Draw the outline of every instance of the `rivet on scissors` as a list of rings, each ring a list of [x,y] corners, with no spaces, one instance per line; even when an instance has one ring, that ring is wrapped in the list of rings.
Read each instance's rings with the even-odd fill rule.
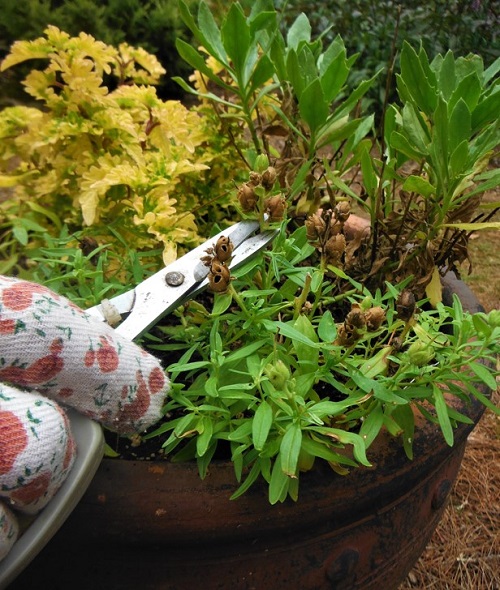
[[[168,285],[174,287],[179,286],[183,283],[185,278],[183,274],[179,272],[175,271],[171,271],[173,272],[168,272],[165,276],[165,280]]]

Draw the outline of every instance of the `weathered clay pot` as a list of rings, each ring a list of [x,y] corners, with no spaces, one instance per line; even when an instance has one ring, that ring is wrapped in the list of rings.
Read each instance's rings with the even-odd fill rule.
[[[399,441],[382,435],[370,449],[369,456],[374,468],[354,470],[343,478],[322,465],[301,477],[300,500],[270,507],[265,489],[257,486],[235,502],[227,499],[236,488],[232,466],[228,463],[215,464],[204,481],[200,481],[196,465],[161,462],[133,462],[105,459],[82,501],[55,537],[13,585],[13,589],[49,588],[54,589],[101,588],[117,590],[124,588],[183,590],[201,587],[205,590],[276,590],[341,589],[388,590],[397,588],[422,552],[441,516],[461,463],[467,436],[474,426],[460,425],[455,434],[456,446],[448,448],[437,426],[426,424],[417,430],[413,462],[406,458]],[[463,285],[455,280],[447,283],[447,293],[458,290],[466,308],[477,312],[478,302]],[[473,403],[461,408],[476,424],[482,414],[483,406]]]

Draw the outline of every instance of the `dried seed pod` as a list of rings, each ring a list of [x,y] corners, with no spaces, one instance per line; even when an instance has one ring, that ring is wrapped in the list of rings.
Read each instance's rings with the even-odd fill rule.
[[[365,315],[358,305],[353,305],[351,309],[347,315],[344,323],[357,329],[364,329],[366,325]]]
[[[231,279],[230,271],[228,267],[219,261],[214,259],[212,262],[209,274],[208,275],[209,284],[209,288],[212,292],[221,293],[225,293],[229,286]]]
[[[335,218],[339,221],[343,223],[348,219],[351,213],[351,208],[350,204],[346,201],[341,201],[335,206],[334,210]]]
[[[260,185],[262,181],[262,176],[260,173],[252,171],[249,175],[249,180],[247,184],[252,187],[256,187]]]
[[[413,316],[415,312],[416,308],[416,302],[414,294],[410,291],[405,289],[400,294],[396,302],[396,307],[398,318],[406,322],[410,320]]]
[[[231,258],[233,250],[233,245],[231,242],[230,238],[225,236],[221,236],[218,240],[215,246],[215,256],[217,260],[223,263],[227,262]]]
[[[338,234],[328,239],[325,245],[324,252],[327,264],[331,264],[333,265],[338,264],[341,258],[345,251],[346,246],[346,242],[345,238],[343,234]]]
[[[322,216],[318,213],[314,213],[307,218],[305,222],[307,237],[310,242],[314,244],[319,241],[324,237],[326,230],[326,225],[325,221]]]
[[[385,312],[382,307],[377,306],[370,309],[368,309],[365,313],[366,326],[369,331],[376,331],[382,324],[385,319]]]
[[[283,220],[285,212],[287,208],[287,204],[285,198],[280,195],[276,195],[268,198],[264,203],[266,212],[269,214],[269,221],[274,222],[278,222]]]
[[[273,187],[276,180],[277,175],[276,168],[270,166],[263,172],[261,182],[263,187],[267,190],[271,190]]]
[[[244,212],[250,212],[255,210],[257,205],[258,199],[253,186],[249,183],[246,183],[239,188],[237,196],[241,207]]]
[[[334,344],[341,346],[349,346],[353,344],[358,340],[360,336],[358,332],[352,327],[351,327],[345,323],[339,325],[337,329],[337,336]]]

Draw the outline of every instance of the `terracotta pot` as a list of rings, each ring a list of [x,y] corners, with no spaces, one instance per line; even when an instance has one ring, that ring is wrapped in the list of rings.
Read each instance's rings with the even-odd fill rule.
[[[134,462],[105,459],[82,501],[52,541],[13,585],[15,589],[45,587],[53,589],[102,588],[117,590],[123,588],[182,590],[201,587],[205,590],[330,589],[394,590],[405,577],[425,547],[441,516],[461,463],[467,437],[474,426],[460,425],[455,434],[456,446],[448,448],[437,427],[426,423],[418,431],[415,440],[413,462],[406,458],[399,441],[382,435],[370,449],[369,456],[374,468],[353,470],[347,477],[337,476],[324,464],[301,476],[300,500],[270,507],[265,487],[256,486],[235,502],[227,499],[236,488],[232,465],[224,462],[215,464],[204,481],[200,481],[196,465],[161,462]],[[478,311],[478,302],[462,284],[451,280],[447,282],[446,295],[458,290],[465,306],[472,311]],[[476,424],[484,409],[477,402],[461,408]]]

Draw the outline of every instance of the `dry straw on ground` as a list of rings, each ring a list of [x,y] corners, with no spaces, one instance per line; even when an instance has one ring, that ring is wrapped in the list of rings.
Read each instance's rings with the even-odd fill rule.
[[[500,417],[487,410],[481,421],[469,438],[462,466],[443,517],[424,553],[399,590],[500,590]],[[488,232],[483,236],[479,236],[471,245],[474,273],[466,279],[487,311],[500,308],[500,274],[498,270],[498,255],[500,244],[500,232]],[[500,386],[493,398],[496,404],[500,406]],[[490,200],[500,201],[500,191],[495,191]]]

